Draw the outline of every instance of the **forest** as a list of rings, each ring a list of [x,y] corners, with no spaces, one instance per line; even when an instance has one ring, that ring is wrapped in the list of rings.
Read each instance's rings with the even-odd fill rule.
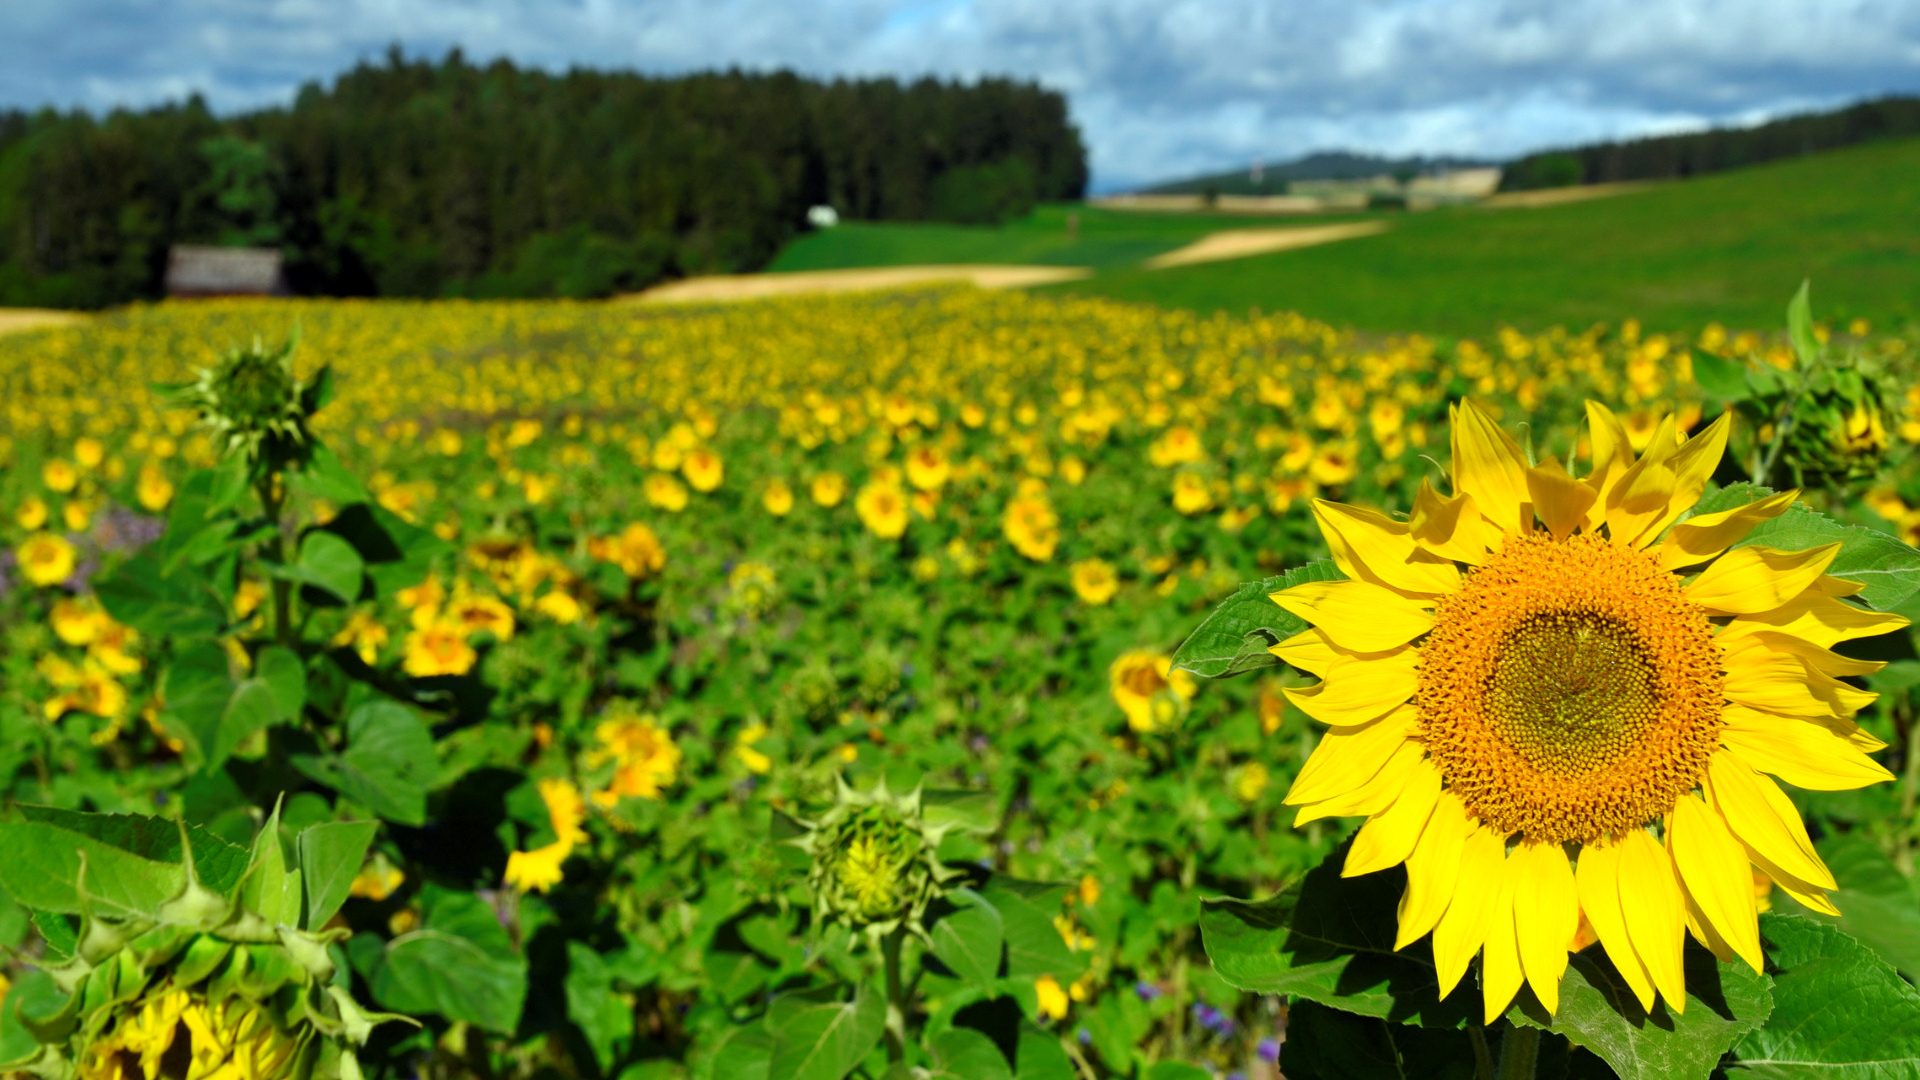
[[[558,75],[498,61],[479,66],[454,51],[439,61],[410,59],[396,49],[323,85],[307,84],[289,106],[222,117],[200,99],[96,117],[84,112],[0,112],[0,304],[96,308],[160,295],[168,249],[177,242],[276,247],[284,253],[291,288],[299,294],[431,297],[603,296],[676,276],[757,269],[802,226],[809,206],[826,203],[847,219],[988,222],[1023,213],[1039,201],[1078,198],[1088,178],[1084,146],[1060,94],[1027,82],[870,79],[814,81],[789,73],[712,72],[670,78],[577,69]]]
[[[1680,179],[1814,153],[1880,139],[1920,134],[1920,97],[1888,96],[1829,111],[1796,115],[1749,127],[1723,127],[1700,132],[1611,142],[1537,152],[1508,164],[1502,178],[1502,190],[1523,190],[1610,182]]]

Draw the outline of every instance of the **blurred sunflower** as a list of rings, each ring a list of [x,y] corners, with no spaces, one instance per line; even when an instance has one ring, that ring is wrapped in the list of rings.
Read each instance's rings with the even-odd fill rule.
[[[1453,410],[1453,496],[1421,487],[1409,523],[1339,503],[1315,502],[1315,516],[1345,580],[1307,583],[1273,594],[1275,602],[1312,625],[1272,651],[1324,681],[1286,696],[1305,713],[1330,726],[1285,799],[1301,808],[1296,821],[1367,815],[1344,864],[1347,876],[1407,863],[1396,948],[1431,932],[1441,993],[1450,993],[1478,951],[1487,1018],[1501,1014],[1524,981],[1551,1012],[1582,914],[1645,1009],[1658,997],[1683,1009],[1682,945],[1688,932],[1721,957],[1763,967],[1752,866],[1806,906],[1833,913],[1824,891],[1836,887],[1788,798],[1766,773],[1799,787],[1835,791],[1891,779],[1866,753],[1882,745],[1851,720],[1874,696],[1839,680],[1878,669],[1829,651],[1834,643],[1903,627],[1907,620],[1844,603],[1860,586],[1826,575],[1838,545],[1793,552],[1732,545],[1794,503],[1794,491],[1681,520],[1702,496],[1727,444],[1729,416],[1684,439],[1670,416],[1656,425],[1636,459],[1631,432],[1605,407],[1588,404],[1594,469],[1576,480],[1552,457],[1530,467],[1516,442],[1470,401]]]
[[[909,520],[906,496],[897,485],[877,480],[863,486],[856,497],[856,510],[861,520],[873,534],[883,539],[897,539],[904,534]]]

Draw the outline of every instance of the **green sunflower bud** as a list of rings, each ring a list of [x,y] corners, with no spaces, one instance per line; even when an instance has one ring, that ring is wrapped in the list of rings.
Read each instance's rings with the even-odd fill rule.
[[[930,826],[923,815],[920,789],[896,796],[883,783],[865,792],[841,784],[835,804],[813,822],[801,822],[804,831],[791,842],[807,851],[812,860],[808,880],[815,916],[876,937],[901,929],[925,937],[923,918],[930,903],[946,891],[947,884],[960,873],[942,864],[936,852],[948,826]]]
[[[308,421],[321,396],[295,376],[292,361],[295,340],[270,350],[257,340],[252,345],[230,351],[215,365],[201,370],[193,382],[168,391],[176,402],[196,411],[202,424],[216,432],[228,454],[241,454],[254,463],[264,462],[273,469],[303,459],[311,444]]]
[[[1868,361],[1856,357],[1831,362],[1811,375],[1796,405],[1793,425],[1786,433],[1782,459],[1802,488],[1831,488],[1844,491],[1867,482],[1881,472],[1892,444],[1889,431],[1896,426],[1897,404],[1885,381]]]

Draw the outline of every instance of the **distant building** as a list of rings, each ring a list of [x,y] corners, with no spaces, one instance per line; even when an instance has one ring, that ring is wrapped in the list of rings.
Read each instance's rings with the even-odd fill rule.
[[[813,228],[821,229],[831,228],[839,224],[840,218],[835,208],[829,205],[815,205],[808,210],[807,217],[808,222]]]
[[[252,296],[279,296],[288,294],[282,254],[275,249],[177,245],[170,250],[165,279],[166,293],[174,297]]]

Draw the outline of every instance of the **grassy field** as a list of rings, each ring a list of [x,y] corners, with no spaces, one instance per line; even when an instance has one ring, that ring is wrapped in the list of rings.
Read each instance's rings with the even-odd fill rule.
[[[1082,207],[1078,239],[1066,235],[1067,207],[1049,207],[1001,229],[895,225],[848,226],[802,238],[778,259],[775,270],[968,261],[1085,265],[1100,271],[1091,279],[1052,288],[1200,311],[1296,310],[1331,322],[1375,330],[1482,335],[1503,322],[1529,329],[1637,316],[1651,326],[1673,328],[1717,321],[1744,328],[1775,328],[1784,300],[1803,278],[1812,278],[1820,316],[1901,323],[1920,314],[1920,189],[1902,180],[1920,170],[1920,140],[1898,140],[1689,181],[1606,199],[1531,209],[1460,208],[1397,216],[1386,234],[1307,249],[1168,270],[1145,270],[1139,263],[1216,229],[1303,223],[1303,219],[1253,219],[1224,215],[1135,214]]]
[[[1096,206],[1045,205],[1023,219],[998,227],[905,223],[851,223],[800,237],[778,256],[769,269],[780,272],[953,263],[1013,263],[1090,267],[1100,270],[1130,267],[1220,230],[1295,226],[1351,220],[1356,216],[1272,217],[1237,214],[1150,213],[1107,210]],[[1069,229],[1069,215],[1078,215],[1078,233]]]

